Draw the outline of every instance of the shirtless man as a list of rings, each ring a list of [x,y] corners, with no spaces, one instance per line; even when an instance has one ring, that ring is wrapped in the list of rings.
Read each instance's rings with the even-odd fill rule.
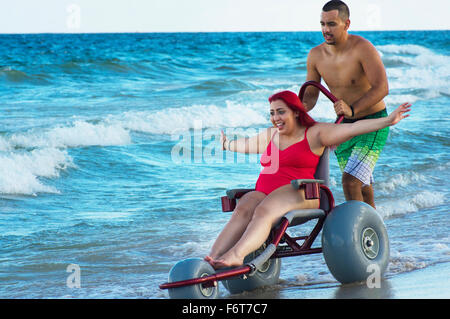
[[[364,118],[375,118],[387,116],[386,107],[383,99],[388,93],[388,84],[385,69],[377,50],[369,41],[359,36],[347,34],[350,24],[348,6],[341,1],[330,1],[323,6],[320,22],[325,42],[310,51],[307,60],[307,81],[314,81],[319,82],[323,79],[332,93],[339,99],[334,105],[337,116],[344,115],[344,122],[352,122]],[[356,137],[338,146],[336,153],[341,171],[343,171],[342,180],[343,188],[346,200],[355,200],[364,201],[375,208],[374,197],[372,185],[373,181],[372,173],[376,162],[388,136],[389,127],[375,132]],[[319,92],[317,88],[310,86],[305,92],[303,103],[309,112],[316,104]]]

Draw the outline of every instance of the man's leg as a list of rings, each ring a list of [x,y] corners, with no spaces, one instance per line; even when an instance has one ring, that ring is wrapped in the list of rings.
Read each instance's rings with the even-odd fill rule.
[[[362,188],[363,184],[360,180],[353,176],[345,172],[344,172],[342,176],[342,182],[344,194],[347,201],[350,200],[355,200],[362,201],[364,200],[362,192]]]
[[[362,188],[362,195],[364,200],[363,201],[371,206],[376,209],[374,199],[374,193],[373,189],[372,184],[370,185],[364,185]]]
[[[380,154],[386,142],[389,132],[389,127],[377,131],[354,137],[353,139],[340,145],[336,151],[340,167],[344,172],[342,177],[344,193],[347,200],[352,199],[363,201],[375,208],[373,186],[373,171]],[[378,118],[387,116],[386,109],[368,116],[365,118]]]
[[[365,185],[357,178],[348,173],[344,172],[342,178],[343,189],[346,200],[357,200],[362,201],[370,205],[375,208],[374,198],[374,194],[372,185]]]

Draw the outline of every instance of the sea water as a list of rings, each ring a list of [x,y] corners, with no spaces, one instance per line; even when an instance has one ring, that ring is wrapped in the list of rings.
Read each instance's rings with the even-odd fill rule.
[[[229,136],[250,136],[270,125],[268,95],[280,90],[298,91],[306,76],[306,58],[310,49],[324,41],[319,32],[293,32],[289,33],[220,33],[0,35],[0,218],[0,298],[167,298],[167,292],[159,290],[158,285],[166,281],[169,270],[179,260],[190,257],[204,257],[230,215],[221,212],[220,199],[227,189],[253,187],[260,170],[259,157],[221,152],[219,140],[221,129]],[[379,52],[386,68],[390,90],[385,100],[389,112],[405,101],[413,104],[410,117],[391,129],[388,140],[374,171],[375,203],[386,224],[390,240],[391,253],[387,277],[450,261],[449,216],[449,171],[450,31],[403,32],[353,32],[370,40]],[[280,288],[336,282],[327,269],[321,254],[283,259]],[[322,95],[311,114],[317,121],[333,122],[335,117],[331,103]],[[337,159],[332,154],[330,162],[331,188],[338,204],[344,201]],[[306,224],[293,232],[309,231]],[[229,295],[223,288],[220,296]]]

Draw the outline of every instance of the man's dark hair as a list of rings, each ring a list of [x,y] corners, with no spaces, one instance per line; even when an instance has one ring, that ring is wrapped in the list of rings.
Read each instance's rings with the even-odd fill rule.
[[[333,0],[328,2],[323,6],[322,11],[329,12],[327,11],[338,10],[339,17],[340,17],[342,21],[347,21],[345,20],[349,19],[350,14],[348,6],[342,1],[337,0]]]

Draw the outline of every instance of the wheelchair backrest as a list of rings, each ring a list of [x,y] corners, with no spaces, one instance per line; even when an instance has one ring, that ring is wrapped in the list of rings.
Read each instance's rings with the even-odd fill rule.
[[[326,147],[321,157],[320,157],[314,177],[318,179],[324,180],[324,185],[328,187],[329,187],[329,152],[330,154],[329,148]]]
[[[329,177],[329,157],[330,152],[329,148],[325,148],[325,149],[319,161],[314,177],[318,179],[324,180],[324,185],[328,187],[329,187],[330,178]],[[327,194],[325,191],[321,190],[320,195],[320,208],[326,211],[330,210],[329,209],[329,204]]]

